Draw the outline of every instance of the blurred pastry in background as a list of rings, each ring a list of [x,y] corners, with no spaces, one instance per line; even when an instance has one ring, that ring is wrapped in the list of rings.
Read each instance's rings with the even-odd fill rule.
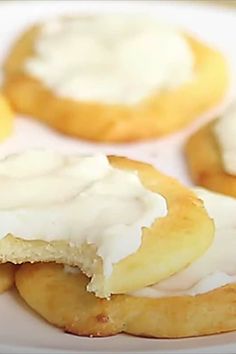
[[[214,235],[213,224],[201,202],[196,195],[173,179],[162,174],[149,165],[124,158],[99,155],[83,157],[71,155],[67,156],[59,153],[45,150],[31,150],[15,155],[11,155],[0,162],[0,262],[11,262],[17,264],[28,262],[55,262],[80,267],[83,272],[91,278],[87,290],[93,292],[99,297],[108,297],[112,294],[126,293],[157,282],[180,270],[205,252],[212,242]]]
[[[4,139],[10,135],[12,131],[13,127],[13,117],[14,115],[12,110],[6,98],[0,93],[0,141]]]
[[[38,119],[61,132],[75,137],[102,142],[126,142],[159,137],[176,131],[184,127],[201,114],[215,105],[222,99],[228,86],[228,68],[223,55],[190,35],[170,26],[161,24],[153,17],[137,15],[113,15],[81,16],[73,18],[60,18],[31,27],[17,41],[11,50],[4,66],[5,72],[4,90],[16,111]]]
[[[19,292],[28,305],[49,322],[73,334],[89,336],[108,336],[123,332],[140,336],[163,338],[175,338],[207,335],[236,330],[236,304],[235,300],[236,290],[236,236],[235,221],[236,199],[199,188],[194,190],[199,198],[203,200],[207,211],[214,221],[215,227],[215,238],[208,250],[195,260],[189,263],[187,267],[162,281],[129,294],[113,295],[110,300],[100,299],[85,290],[89,280],[76,268],[69,268],[54,264],[26,264],[20,267],[16,274],[16,285]],[[156,261],[160,258],[156,252]]]
[[[227,110],[223,115],[223,116],[203,127],[192,136],[190,138],[186,145],[186,155],[190,173],[194,182],[199,185],[204,186],[209,189],[228,195],[236,197],[236,104],[232,104]]]

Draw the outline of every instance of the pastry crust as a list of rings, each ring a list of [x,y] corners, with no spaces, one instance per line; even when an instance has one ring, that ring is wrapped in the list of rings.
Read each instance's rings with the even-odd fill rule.
[[[8,290],[13,287],[15,280],[15,276],[16,266],[10,263],[5,263],[7,264],[0,264],[0,293],[2,293]]]
[[[16,285],[19,292],[28,305],[49,322],[61,328],[70,333],[86,336],[108,336],[123,332],[139,336],[165,338],[174,338],[206,335],[236,330],[236,285],[232,284],[201,295],[163,298],[152,298],[136,297],[125,295],[115,295],[109,300],[99,299],[85,291],[88,280],[82,273],[74,274],[69,274],[64,271],[63,266],[54,264],[37,264],[33,265],[25,264],[16,273]]]
[[[9,136],[12,131],[13,125],[13,113],[11,109],[9,104],[4,96],[0,93],[0,141],[4,139]]]
[[[105,104],[101,102],[86,102],[58,97],[38,80],[30,76],[23,70],[25,61],[34,54],[34,44],[41,28],[36,26],[28,30],[14,45],[5,63],[5,77],[4,90],[16,110],[21,113],[37,118],[62,133],[85,139],[103,142],[119,142],[139,140],[162,136],[178,130],[185,126],[202,113],[216,104],[224,96],[228,83],[228,71],[226,62],[221,53],[209,47],[192,37],[185,35],[195,57],[195,74],[192,80],[173,90],[158,92],[134,105],[128,106],[117,104]]]
[[[186,145],[185,151],[190,173],[194,182],[198,185],[203,186],[211,190],[231,196],[236,197],[236,176],[231,175],[224,171],[223,163],[219,146],[213,130],[214,122],[211,123],[203,127],[192,136],[190,138]]]
[[[79,266],[88,276],[92,277],[89,289],[101,297],[106,297],[113,293],[126,293],[157,282],[184,268],[188,264],[205,252],[212,242],[214,235],[213,221],[209,218],[201,200],[192,192],[173,179],[162,174],[147,164],[118,157],[109,157],[110,161],[113,166],[121,169],[137,171],[142,182],[146,188],[161,194],[166,198],[168,206],[168,215],[155,221],[151,228],[145,228],[143,231],[141,247],[134,253],[114,264],[111,276],[104,277],[101,258],[97,256],[95,247],[90,244],[74,247],[65,241],[46,242],[42,241],[27,241],[10,235],[0,240],[0,259],[2,263],[8,261],[13,263],[36,262],[54,262]]]

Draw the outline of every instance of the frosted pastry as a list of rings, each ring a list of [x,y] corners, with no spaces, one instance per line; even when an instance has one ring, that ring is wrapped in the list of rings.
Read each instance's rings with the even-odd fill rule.
[[[192,178],[196,184],[201,185],[214,191],[222,193],[236,197],[236,143],[235,139],[236,127],[236,109],[235,104],[229,107],[225,113],[221,117],[205,126],[191,136],[185,147],[187,161]]]
[[[236,305],[235,301],[236,291],[236,259],[235,255],[236,245],[235,215],[236,209],[236,199],[231,197],[213,193],[203,189],[195,189],[198,197],[202,199],[209,214],[214,220],[215,226],[215,237],[213,242],[206,252],[192,262],[181,271],[153,285],[125,295],[113,295],[110,300],[102,301],[86,291],[87,278],[76,268],[67,269],[60,265],[48,264],[23,265],[16,275],[16,284],[19,292],[28,305],[49,322],[64,329],[65,331],[79,335],[94,336],[106,336],[124,332],[134,335],[161,338],[173,338],[188,337],[212,334],[236,330]]]
[[[81,16],[73,18],[60,18],[32,27],[17,40],[5,62],[5,80],[4,89],[12,104],[18,112],[34,117],[63,133],[85,139],[106,142],[117,142],[141,140],[165,135],[180,129],[188,124],[199,115],[219,102],[224,95],[228,84],[228,69],[222,54],[180,30],[160,23],[153,18],[137,15],[111,15]]]
[[[181,269],[204,252],[212,242],[214,231],[213,224],[202,204],[193,193],[173,179],[162,174],[149,165],[122,158],[99,155],[85,157],[66,155],[45,150],[33,150],[10,156],[0,162],[0,262],[22,263],[27,262],[54,262],[78,266],[91,278],[88,289],[101,297],[107,297],[113,293],[126,293],[161,280]]]

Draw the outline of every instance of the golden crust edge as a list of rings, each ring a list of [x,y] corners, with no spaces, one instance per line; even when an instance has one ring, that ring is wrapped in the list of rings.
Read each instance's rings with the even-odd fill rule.
[[[86,292],[87,278],[81,274],[66,274],[62,267],[54,264],[38,264],[32,265],[24,264],[16,274],[16,285],[20,294],[28,304],[32,308],[46,320],[70,333],[87,336],[108,336],[124,332],[132,335],[159,338],[179,338],[199,336],[226,332],[236,330],[236,284],[227,285],[204,294],[193,296],[184,296],[164,298],[144,298],[125,295],[113,295],[110,300],[100,299]]]

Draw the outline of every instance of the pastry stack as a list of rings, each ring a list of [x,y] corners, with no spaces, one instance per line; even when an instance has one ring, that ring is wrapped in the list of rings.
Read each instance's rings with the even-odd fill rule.
[[[29,306],[49,322],[69,333],[87,336],[106,336],[122,333],[158,338],[176,338],[198,336],[236,330],[236,231],[235,227],[236,197],[236,175],[234,106],[222,118],[214,121],[190,137],[185,149],[187,163],[197,187],[188,188],[145,163],[118,156],[92,155],[69,155],[45,149],[23,151],[0,160],[0,290],[4,291],[15,284],[19,294]],[[64,17],[36,25],[28,29],[16,42],[5,61],[3,91],[14,111],[37,119],[63,134],[91,141],[120,143],[157,138],[180,130],[221,101],[228,89],[229,75],[226,60],[222,54],[184,31],[159,23],[152,16],[111,15]]]

